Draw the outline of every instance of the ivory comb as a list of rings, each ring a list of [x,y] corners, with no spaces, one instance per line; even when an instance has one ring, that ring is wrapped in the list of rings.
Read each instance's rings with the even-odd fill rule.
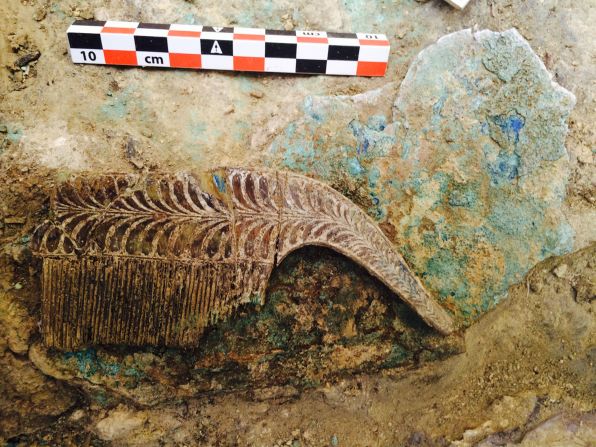
[[[444,335],[455,330],[451,315],[433,300],[381,230],[360,208],[328,185],[293,173],[235,168],[221,168],[201,174],[131,174],[76,177],[58,186],[51,197],[50,218],[34,231],[33,252],[42,259],[42,333],[47,346],[67,350],[102,344],[155,345],[178,347],[194,347],[207,327],[231,316],[238,306],[245,303],[263,303],[270,272],[291,252],[305,245],[325,246],[350,258],[386,285],[412,308],[425,322]]]

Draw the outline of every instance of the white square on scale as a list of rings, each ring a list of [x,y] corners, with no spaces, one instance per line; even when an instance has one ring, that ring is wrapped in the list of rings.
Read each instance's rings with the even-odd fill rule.
[[[134,51],[136,50],[134,37],[133,34],[101,33],[102,46],[104,50],[117,50]]]
[[[95,34],[99,34],[103,28],[103,26],[79,25],[73,24],[67,29],[67,33],[78,33]]]
[[[220,32],[216,32],[206,31],[208,32],[203,32],[201,33],[201,37],[202,39],[211,40],[233,40],[233,33]]]
[[[330,37],[328,40],[329,45],[344,46],[359,46],[360,44],[359,40],[355,38],[339,38]]]
[[[118,21],[113,21],[109,20],[105,23],[104,27],[123,28],[136,28],[139,24],[139,22]]]
[[[358,61],[348,61],[328,60],[326,67],[326,74],[335,75],[348,75],[355,76],[357,73]]]
[[[297,59],[318,60],[326,60],[328,56],[328,43],[313,43],[299,42],[297,45],[297,52],[296,57]]]
[[[389,56],[390,46],[366,45],[361,45],[360,47],[358,60],[366,62],[387,62]]]
[[[180,31],[197,32],[201,32],[203,27],[200,25],[177,24],[176,24],[171,24],[170,27],[170,31]]]
[[[233,56],[213,55],[202,55],[201,60],[201,65],[203,69],[231,70],[233,70]]]
[[[277,43],[291,43],[296,44],[297,42],[297,38],[296,36],[284,35],[267,35],[265,36],[265,40],[266,42]]]
[[[137,28],[134,33],[134,35],[140,36],[161,37],[166,37],[168,34],[169,30],[167,29],[145,28]]]
[[[265,72],[286,73],[296,73],[296,60],[289,58],[265,58],[265,64],[264,66]]]
[[[260,35],[265,35],[265,29],[259,28],[250,28],[238,27],[234,27],[234,34],[239,34]]]
[[[458,9],[463,10],[470,0],[444,0],[446,1],[452,6]]]
[[[168,48],[169,52],[175,53],[188,54],[201,54],[201,41],[199,37],[175,36],[168,36]]]
[[[245,40],[233,40],[233,55],[236,56],[264,57],[265,57],[265,41]]]

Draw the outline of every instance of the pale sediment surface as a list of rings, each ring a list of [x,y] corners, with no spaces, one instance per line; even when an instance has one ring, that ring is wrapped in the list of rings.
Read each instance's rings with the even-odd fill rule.
[[[590,445],[594,440],[594,267],[595,173],[594,27],[596,9],[591,2],[472,0],[462,13],[439,0],[421,1],[228,2],[171,0],[156,2],[6,0],[0,4],[0,278],[0,438],[17,444],[88,445],[450,445]],[[284,169],[316,178],[338,190],[374,219],[440,305],[468,328],[462,338],[442,339],[411,315],[397,297],[361,269],[333,252],[306,250],[290,256],[274,271],[263,307],[243,309],[237,317],[207,334],[196,350],[97,348],[65,353],[43,349],[38,328],[40,313],[39,268],[28,249],[33,229],[48,216],[47,196],[55,184],[78,172],[201,171],[223,165]],[[389,71],[384,78],[268,76],[204,71],[125,69],[71,64],[64,32],[76,18],[110,19],[387,33],[392,45]]]

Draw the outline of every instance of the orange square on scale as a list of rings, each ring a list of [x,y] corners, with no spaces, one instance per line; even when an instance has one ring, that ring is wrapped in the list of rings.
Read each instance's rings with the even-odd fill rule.
[[[360,39],[359,41],[360,45],[379,46],[389,46],[389,41],[387,40],[380,40],[364,39]]]
[[[250,57],[234,56],[234,70],[263,72],[265,59],[261,57]]]
[[[386,71],[387,66],[387,62],[358,62],[357,71],[357,76],[384,76]]]
[[[170,67],[185,68],[192,68],[201,69],[201,55],[197,54],[170,53],[169,53]]]
[[[112,50],[103,50],[104,52],[105,64],[124,65],[138,65],[137,60],[136,51]]]
[[[297,37],[297,42],[300,43],[328,43],[328,38],[324,37],[314,37],[301,36]]]
[[[169,30],[168,32],[168,36],[189,37],[200,37],[201,33],[197,31],[193,31],[175,30]]]
[[[248,40],[265,41],[265,35],[242,34],[241,34],[234,34],[232,39],[239,40]]]
[[[127,34],[134,34],[136,27],[135,28],[115,27],[103,27],[101,31],[103,33]]]

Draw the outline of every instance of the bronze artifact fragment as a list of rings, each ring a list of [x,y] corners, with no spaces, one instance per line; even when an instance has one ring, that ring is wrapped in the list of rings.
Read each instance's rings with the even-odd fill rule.
[[[268,279],[273,269],[291,252],[305,245],[316,245],[328,247],[352,259],[385,284],[415,310],[425,322],[444,334],[452,333],[454,325],[448,313],[431,298],[386,237],[377,226],[360,208],[327,185],[303,176],[282,172],[236,168],[222,168],[199,175],[187,174],[107,175],[75,178],[59,186],[51,199],[51,218],[34,231],[33,252],[42,258],[42,330],[46,345],[62,349],[70,349],[97,344],[161,345],[184,347],[194,347],[206,327],[230,316],[241,303],[263,302]]]

